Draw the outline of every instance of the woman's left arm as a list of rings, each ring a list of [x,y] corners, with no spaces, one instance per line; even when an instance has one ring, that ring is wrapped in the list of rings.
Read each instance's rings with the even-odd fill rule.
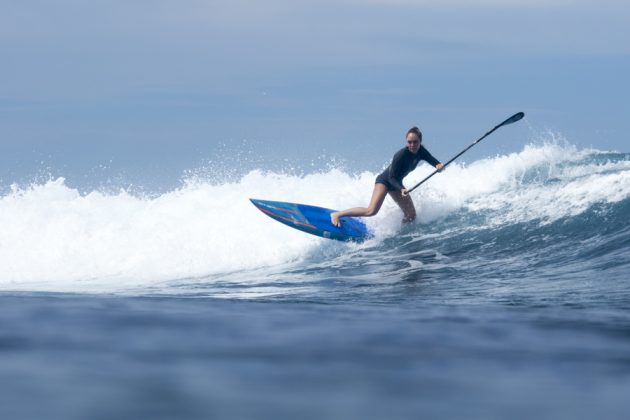
[[[444,165],[434,157],[431,154],[426,148],[422,147],[421,152],[422,153],[421,158],[422,159],[426,161],[433,166],[439,171],[443,170],[444,166]]]

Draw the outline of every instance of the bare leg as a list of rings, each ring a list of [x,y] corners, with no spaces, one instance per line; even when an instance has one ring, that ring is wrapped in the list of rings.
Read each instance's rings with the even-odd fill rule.
[[[404,214],[403,222],[406,223],[414,221],[416,217],[416,210],[410,195],[405,196],[404,197],[400,191],[391,191],[389,193],[392,198],[400,207]]]
[[[341,226],[340,218],[345,216],[366,217],[372,216],[378,213],[387,194],[387,188],[384,184],[376,183],[374,187],[372,197],[368,206],[369,207],[358,207],[332,213],[331,216],[331,222],[334,226],[339,227]]]

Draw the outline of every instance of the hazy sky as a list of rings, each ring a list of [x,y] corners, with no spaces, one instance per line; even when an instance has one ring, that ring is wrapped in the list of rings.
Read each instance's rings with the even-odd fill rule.
[[[527,119],[465,156],[465,160],[517,150],[549,128],[577,146],[630,151],[626,134],[630,127],[630,2],[610,0],[468,0],[324,0],[314,1],[104,0],[0,0],[0,180],[5,183],[48,167],[57,174],[89,176],[104,166],[124,172],[174,174],[213,161],[303,162],[331,155],[347,162],[351,168],[377,170],[402,143],[405,131],[412,125],[420,125],[431,152],[445,160],[516,111],[525,111]]]

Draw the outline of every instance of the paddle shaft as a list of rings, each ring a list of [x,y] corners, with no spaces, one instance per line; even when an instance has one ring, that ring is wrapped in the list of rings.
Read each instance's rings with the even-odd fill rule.
[[[444,168],[447,166],[467,151],[492,133],[499,128],[505,125],[510,124],[519,120],[523,118],[524,113],[520,112],[507,119],[500,124],[496,126],[456,155],[444,164]],[[407,190],[407,193],[410,193],[440,171],[436,170],[419,182],[410,189]]]

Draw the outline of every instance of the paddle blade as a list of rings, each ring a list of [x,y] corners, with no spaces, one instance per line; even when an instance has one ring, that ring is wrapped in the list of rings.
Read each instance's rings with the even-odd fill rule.
[[[525,114],[522,112],[521,112],[514,114],[514,115],[507,119],[498,126],[499,127],[506,125],[511,124],[520,120],[524,117]]]

